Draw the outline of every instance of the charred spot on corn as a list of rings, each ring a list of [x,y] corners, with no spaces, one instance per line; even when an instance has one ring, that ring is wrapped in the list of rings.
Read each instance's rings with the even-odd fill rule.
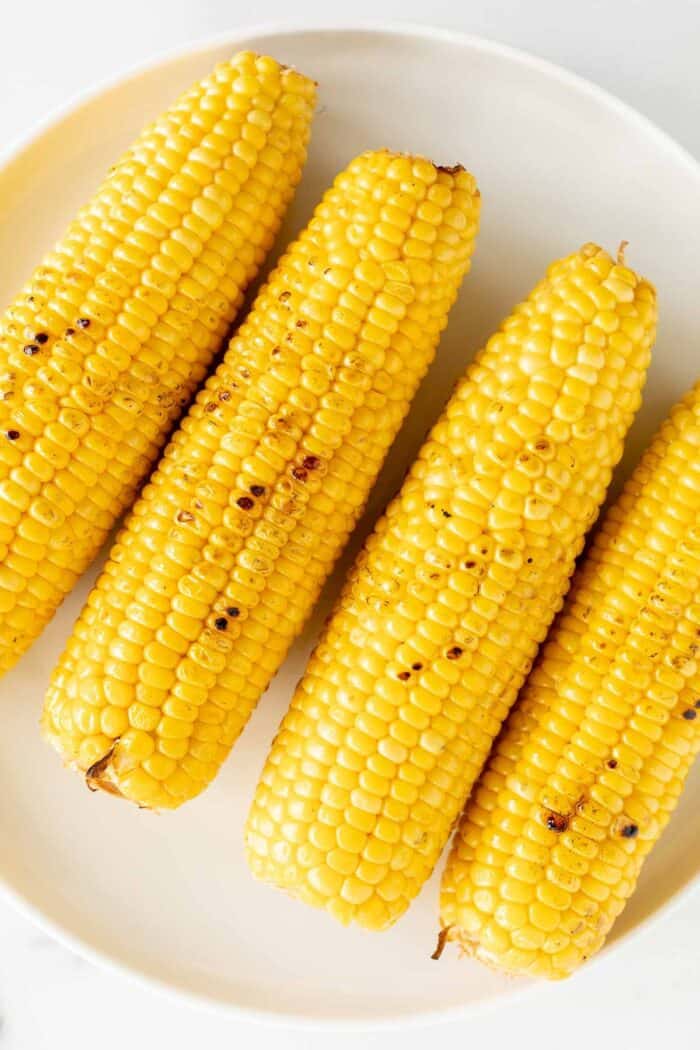
[[[624,823],[620,828],[620,835],[624,838],[630,839],[638,836],[639,828],[637,824],[629,822],[630,823]]]
[[[405,670],[397,673],[396,677],[401,681],[404,682],[409,680],[411,676],[410,671]]]
[[[259,484],[254,484],[250,486],[250,491],[252,495],[256,497],[260,497],[264,496],[266,490],[265,487]]]
[[[77,327],[84,330],[90,327],[91,321],[89,318],[79,317],[76,322]]]
[[[241,496],[236,499],[236,503],[239,508],[245,511],[251,510],[254,506],[254,500],[247,496]]]
[[[460,646],[454,645],[447,651],[446,655],[447,659],[451,660],[455,660],[460,658],[463,654],[463,650]]]
[[[307,480],[308,474],[307,470],[302,467],[296,466],[292,468],[291,475],[297,480],[302,482]]]
[[[15,429],[10,429],[6,431],[6,435],[9,440],[14,441],[18,440],[21,436],[19,431]]]
[[[697,710],[694,708],[689,708],[684,710],[682,716],[685,720],[690,721],[697,719]],[[696,704],[696,707],[700,706],[700,705]]]
[[[320,458],[314,455],[309,455],[304,458],[302,462],[302,466],[305,470],[310,471],[318,469],[321,463]]]
[[[613,758],[610,758],[606,763],[607,767],[612,770],[613,770],[617,768],[618,764],[617,760]]]
[[[222,616],[223,617],[217,617],[214,621],[214,625],[217,631],[223,631],[227,630],[228,626],[228,622],[227,618]]]
[[[550,810],[545,816],[545,825],[550,830],[558,833],[562,833],[568,829],[570,820],[570,816],[567,814],[558,813]]]
[[[49,338],[48,334],[45,332],[37,332],[34,336],[34,342],[40,345],[46,344]]]
[[[23,353],[28,356],[33,356],[40,352],[40,346],[36,343],[31,343],[23,346]]]

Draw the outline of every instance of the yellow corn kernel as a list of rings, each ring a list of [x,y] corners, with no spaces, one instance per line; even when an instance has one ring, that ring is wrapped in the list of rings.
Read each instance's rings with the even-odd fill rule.
[[[481,779],[489,791],[476,790],[467,806],[443,878],[441,920],[449,936],[482,961],[510,972],[565,978],[601,947],[614,921],[631,894],[644,861],[671,816],[700,743],[700,664],[697,659],[700,616],[696,602],[700,587],[700,383],[671,412],[616,502],[605,516],[535,669],[520,697]],[[494,947],[482,937],[489,920],[477,899],[477,874],[485,865],[475,860],[495,836],[503,841],[489,868],[491,892],[499,903],[522,893],[529,901],[533,886],[526,887],[512,863],[534,839],[542,846],[527,933],[507,922],[502,926],[508,940]],[[533,949],[527,956],[513,955],[512,947]]]
[[[38,635],[102,545],[115,521],[130,504],[172,427],[204,375],[274,239],[304,165],[315,94],[314,83],[270,59],[244,51],[214,69],[141,134],[0,319],[0,523],[6,523],[0,584],[0,673],[10,668]],[[240,92],[243,82],[256,90]]]
[[[351,574],[274,743],[247,823],[247,855],[253,873],[333,913],[374,929],[390,924],[404,911],[431,872],[563,596],[586,532],[594,521],[640,397],[654,334],[654,291],[638,277],[621,292],[613,278],[619,268],[602,249],[590,245],[558,263],[489,341],[457,388],[394,501],[376,527]],[[296,843],[315,839],[319,816],[297,826],[287,862],[278,863],[272,846],[286,839],[287,785],[293,783],[313,810],[322,799],[338,845],[350,826],[362,831],[364,845],[340,892],[344,907],[338,912],[336,895],[316,893],[295,859]],[[554,886],[544,895],[534,892],[543,875],[537,841],[511,858],[502,875],[511,887],[503,909],[496,881],[482,878],[468,907],[489,916],[488,937],[492,946],[509,947],[506,923],[516,914],[549,935],[565,895]],[[568,379],[577,377],[581,334],[575,323],[579,315],[596,321],[601,287],[613,296],[607,307],[615,316],[645,319],[623,349],[601,356],[591,389],[611,389],[616,394],[598,410],[565,392]],[[515,806],[504,814],[500,836],[485,841],[480,871],[489,870],[509,844],[522,816]],[[588,864],[585,833],[572,829],[569,865]],[[324,741],[324,763],[311,773],[301,759],[319,738]],[[555,400],[537,401],[541,378],[551,379],[558,368]],[[553,340],[548,332],[570,314],[574,330]],[[390,760],[394,769],[377,775],[372,767],[377,755]],[[387,890],[382,868],[404,876]],[[343,797],[327,792],[343,770]],[[549,752],[542,746],[534,761],[545,766]],[[593,424],[575,431],[585,417]]]
[[[197,397],[118,538],[104,572],[90,596],[52,680],[43,715],[44,733],[69,763],[85,771],[84,752],[96,766],[89,781],[143,805],[173,808],[199,793],[214,776],[302,626],[330,570],[359,517],[370,488],[429,363],[474,248],[480,201],[473,177],[460,167],[445,173],[431,163],[382,151],[363,154],[339,175],[304,232],[281,259],[214,374]],[[372,863],[377,855],[370,850],[361,858],[365,831],[374,826],[380,807],[375,792],[388,786],[387,764],[380,762],[348,791],[341,777],[327,785],[327,806],[347,808],[349,830],[329,863],[314,860],[324,832],[305,843],[302,867],[318,886],[340,892],[344,877],[335,869],[349,856]],[[416,276],[412,267],[374,250],[378,244],[407,245],[416,221],[411,206],[401,205],[401,222],[372,220],[377,200],[399,197],[405,165],[425,191],[442,179],[443,200],[465,218],[454,241],[442,246],[443,212],[432,212],[436,238]],[[378,722],[370,712],[348,741],[352,764],[375,752]],[[301,792],[291,803],[284,829],[290,842],[303,833],[313,814]],[[332,760],[336,738],[332,727],[304,760],[318,764]],[[83,724],[88,734],[106,734],[101,755],[93,742],[83,753]]]

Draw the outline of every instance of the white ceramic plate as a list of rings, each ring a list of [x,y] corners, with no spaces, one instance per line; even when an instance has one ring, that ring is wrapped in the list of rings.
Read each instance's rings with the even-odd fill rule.
[[[425,29],[264,29],[168,58],[92,96],[53,121],[8,160],[0,174],[0,300],[8,300],[46,247],[138,129],[208,67],[240,47],[256,48],[296,65],[320,81],[320,106],[304,181],[282,236],[285,240],[302,225],[335,172],[360,150],[382,146],[423,152],[445,164],[461,161],[477,174],[483,194],[483,225],[475,262],[430,373],[373,496],[367,523],[390,495],[453,382],[490,331],[537,279],[548,261],[592,239],[614,249],[622,238],[629,240],[628,260],[658,284],[662,321],[647,395],[617,483],[675,397],[697,377],[700,345],[700,169],[681,149],[638,115],[590,85],[542,62],[483,41]],[[437,878],[430,882],[407,916],[383,936],[339,928],[332,920],[252,880],[244,863],[241,841],[243,821],[263,758],[340,576],[337,572],[303,640],[297,644],[217,781],[204,796],[173,815],[153,816],[102,794],[90,795],[39,738],[37,722],[48,675],[95,574],[89,574],[18,668],[3,680],[0,746],[0,881],[31,914],[84,953],[190,996],[268,1018],[368,1024],[455,1013],[523,988],[447,951],[439,966],[429,960],[436,928]],[[672,825],[645,869],[637,892],[616,929],[616,939],[634,928],[698,877],[700,778],[695,774]]]

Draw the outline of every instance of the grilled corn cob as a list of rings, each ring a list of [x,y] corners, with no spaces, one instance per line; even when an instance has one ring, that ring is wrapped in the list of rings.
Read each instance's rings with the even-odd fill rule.
[[[291,891],[345,923],[355,921],[371,929],[385,928],[404,911],[429,875],[563,595],[585,533],[595,519],[639,399],[655,327],[654,289],[590,244],[551,267],[546,278],[489,341],[456,390],[404,484],[357,561],[275,741],[256,794],[247,827],[247,852],[252,872]]]
[[[337,178],[303,234],[282,259],[226,353],[223,363],[201,392],[132,513],[88,602],[52,681],[44,716],[45,731],[67,760],[87,772],[89,782],[146,806],[175,807],[200,792],[216,773],[307,616],[332,565],[354,525],[384,457],[433,354],[473,248],[480,205],[473,178],[462,169],[440,169],[428,161],[383,151],[361,155]]]
[[[0,671],[7,670],[33,641],[100,548],[114,522],[130,503],[178,415],[201,379],[274,238],[304,163],[315,91],[313,82],[265,57],[242,53],[219,65],[141,135],[45,259],[0,322]]]
[[[700,383],[672,412],[601,527],[574,582],[570,596],[466,810],[443,878],[442,921],[448,935],[482,960],[511,972],[564,978],[597,950],[632,892],[644,860],[672,814],[693,759],[700,748],[700,428]]]

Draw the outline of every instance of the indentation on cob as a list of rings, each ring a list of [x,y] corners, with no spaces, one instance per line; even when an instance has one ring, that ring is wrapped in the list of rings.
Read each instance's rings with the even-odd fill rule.
[[[564,594],[586,532],[594,522],[640,398],[655,328],[655,295],[651,286],[592,244],[552,266],[545,279],[505,322],[468,370],[394,500],[359,556],[274,742],[246,826],[247,857],[253,873],[326,910],[341,921],[381,930],[401,915],[430,874]]]
[[[136,140],[0,320],[0,672],[9,669],[37,636],[101,546],[118,517],[128,507],[174,423],[204,375],[275,236],[304,164],[315,93],[313,82],[266,57],[244,52],[221,64],[186,93]]]
[[[43,717],[44,732],[69,763],[91,772],[91,784],[110,787],[143,806],[174,807],[199,793],[215,774],[303,624],[330,569],[355,524],[378,471],[430,361],[472,253],[478,221],[479,197],[473,177],[464,171],[442,172],[428,160],[380,151],[361,155],[335,180],[303,234],[287,251],[175,436],[117,540],[103,574],[91,594],[52,680]]]
[[[441,913],[450,937],[479,959],[506,971],[556,978],[568,976],[598,949],[632,893],[645,858],[656,843],[674,809],[700,743],[697,716],[700,688],[700,390],[699,384],[674,409],[603,522],[574,581],[570,595],[466,809],[444,874]],[[551,810],[567,818],[550,819]]]

